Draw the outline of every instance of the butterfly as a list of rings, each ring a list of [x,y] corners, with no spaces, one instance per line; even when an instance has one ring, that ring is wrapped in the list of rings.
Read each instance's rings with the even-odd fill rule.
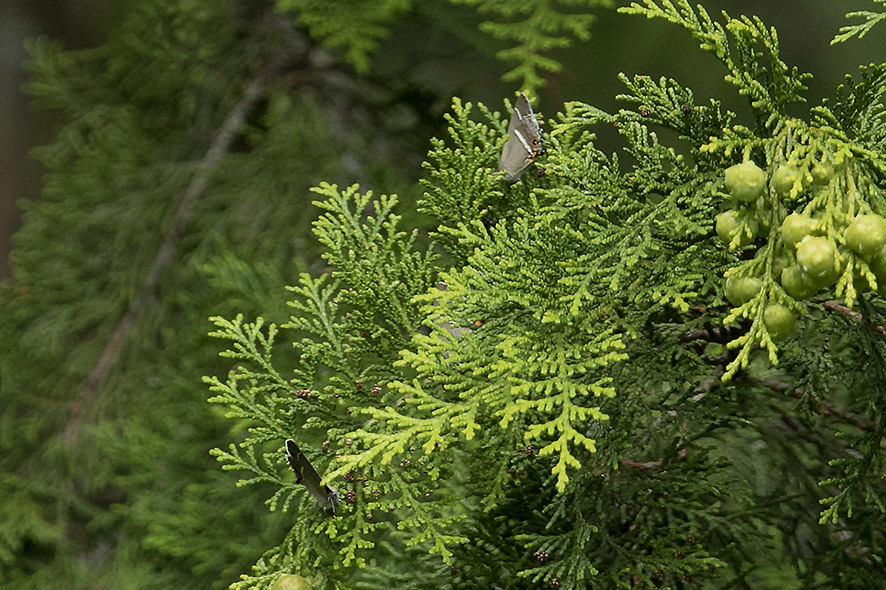
[[[532,110],[529,100],[525,94],[520,94],[514,106],[514,110],[508,128],[508,137],[501,156],[500,169],[506,173],[504,179],[509,182],[515,182],[519,180],[524,170],[535,161],[538,156],[544,153],[544,142],[541,136],[541,128]]]
[[[304,485],[325,512],[334,515],[338,504],[341,500],[339,492],[333,487],[323,484],[320,476],[296,444],[293,439],[286,439],[285,443],[286,457],[287,462],[294,472],[296,477],[296,483]]]

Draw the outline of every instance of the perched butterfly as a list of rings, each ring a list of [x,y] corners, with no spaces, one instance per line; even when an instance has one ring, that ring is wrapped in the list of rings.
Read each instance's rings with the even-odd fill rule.
[[[525,94],[521,94],[516,101],[508,129],[508,137],[503,150],[500,162],[500,169],[506,173],[504,179],[509,182],[516,182],[528,166],[532,164],[539,155],[544,153],[542,134],[541,128],[533,112],[529,101]]]
[[[295,473],[296,483],[304,485],[325,512],[334,515],[337,505],[341,500],[339,492],[335,488],[321,483],[322,479],[292,439],[287,439],[285,443],[286,455],[286,461]]]

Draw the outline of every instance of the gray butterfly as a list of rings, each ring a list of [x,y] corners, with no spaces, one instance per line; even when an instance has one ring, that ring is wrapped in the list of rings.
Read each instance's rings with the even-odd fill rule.
[[[285,444],[287,462],[294,472],[296,477],[296,483],[304,485],[325,512],[334,515],[337,505],[341,500],[339,492],[333,487],[321,483],[322,479],[292,439],[286,439]]]
[[[523,172],[544,151],[541,127],[535,117],[528,99],[525,94],[521,94],[516,101],[508,129],[508,137],[503,150],[500,163],[500,169],[506,173],[504,179],[509,182],[516,182],[521,176]]]

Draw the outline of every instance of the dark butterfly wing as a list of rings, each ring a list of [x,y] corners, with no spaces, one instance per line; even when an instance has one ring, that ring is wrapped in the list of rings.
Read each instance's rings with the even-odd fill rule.
[[[515,182],[519,179],[523,172],[543,151],[543,143],[541,127],[535,117],[528,99],[525,95],[521,94],[515,103],[508,129],[508,137],[503,150],[500,162],[500,169],[505,171],[505,180]]]
[[[340,500],[338,491],[333,487],[322,484],[322,479],[293,440],[288,438],[285,442],[287,462],[294,471],[296,478],[296,483],[304,485],[319,504],[321,508],[334,514],[336,506]]]

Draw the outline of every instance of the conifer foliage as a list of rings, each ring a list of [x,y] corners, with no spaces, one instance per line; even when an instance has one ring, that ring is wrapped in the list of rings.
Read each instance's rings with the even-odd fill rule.
[[[480,30],[505,46],[496,53],[501,60],[514,64],[514,68],[504,75],[505,80],[519,82],[524,89],[532,90],[544,85],[543,74],[562,70],[562,64],[548,52],[573,46],[574,39],[585,41],[590,38],[590,27],[596,19],[591,10],[612,6],[612,0],[522,0],[518,2],[503,0],[449,0],[453,5],[466,4],[488,19],[480,24]],[[343,49],[345,57],[359,72],[366,73],[371,69],[372,56],[383,39],[390,36],[397,19],[412,10],[428,9],[414,0],[340,0],[333,2],[322,0],[275,0],[278,9],[292,12],[300,23],[308,27],[312,35],[331,48]],[[441,11],[439,7],[429,8],[431,14]]]
[[[59,129],[52,142],[34,152],[45,168],[41,196],[27,202],[13,257],[14,275],[0,287],[0,589],[113,588],[120,590],[226,587],[267,546],[277,542],[287,521],[260,509],[265,488],[236,489],[208,452],[233,437],[261,411],[273,425],[260,435],[271,442],[300,424],[304,414],[338,432],[359,427],[303,389],[297,393],[311,411],[289,407],[290,370],[275,374],[269,361],[250,404],[242,408],[243,423],[225,421],[220,407],[206,404],[199,376],[228,369],[205,330],[207,316],[262,313],[269,321],[286,320],[284,285],[296,283],[301,272],[324,268],[310,235],[309,189],[325,179],[364,180],[382,187],[409,173],[410,137],[424,144],[423,112],[434,99],[417,68],[395,74],[374,71],[375,53],[396,27],[416,25],[462,50],[490,44],[490,36],[460,21],[493,19],[503,27],[528,15],[491,2],[473,6],[400,0],[218,0],[143,0],[114,3],[121,17],[100,46],[73,51],[41,38],[29,41],[29,92],[36,107],[53,110]],[[287,327],[304,345],[303,382],[313,374],[339,388],[361,382],[353,394],[374,399],[401,373],[393,364],[423,316],[411,299],[434,283],[440,253],[403,228],[393,196],[371,200],[378,225],[363,223],[370,197],[326,186],[329,220],[316,229],[341,277],[305,279],[295,292],[302,308]],[[540,53],[586,37],[590,17],[569,15],[606,2],[538,0],[520,29],[522,38],[503,36],[487,53],[518,45],[512,60],[529,86],[540,86],[542,72],[558,65]],[[365,535],[384,524],[368,522],[352,533],[351,564],[364,561]],[[244,359],[264,359],[272,347],[254,346],[260,332],[243,329]],[[269,420],[281,411],[292,415],[284,426]],[[429,59],[434,49],[419,48],[410,58]],[[266,407],[266,395],[277,395],[286,402]],[[287,478],[272,481],[294,490]]]
[[[690,588],[883,587],[886,366],[883,329],[886,241],[886,123],[883,119],[886,64],[866,65],[804,119],[786,114],[788,105],[802,102],[807,76],[781,61],[777,33],[754,17],[714,19],[684,0],[645,0],[622,10],[682,26],[723,64],[726,78],[749,103],[750,122],[668,78],[625,77],[624,108],[611,114],[579,102],[568,103],[550,126],[547,156],[517,184],[506,184],[497,169],[509,115],[454,99],[447,138],[434,141],[425,165],[423,211],[437,221],[429,247],[399,217],[397,197],[323,183],[314,190],[322,214],[313,227],[330,272],[316,277],[305,273],[291,290],[291,318],[281,326],[217,317],[212,320],[235,366],[226,377],[207,377],[213,401],[250,426],[242,439],[214,452],[221,462],[271,491],[270,506],[291,510],[293,528],[234,588],[284,588],[299,576],[316,588]],[[282,440],[291,436],[343,500],[331,519],[293,478],[284,461]],[[628,157],[600,152],[592,131],[602,125],[617,127]],[[680,137],[670,146],[659,138],[660,128]]]

